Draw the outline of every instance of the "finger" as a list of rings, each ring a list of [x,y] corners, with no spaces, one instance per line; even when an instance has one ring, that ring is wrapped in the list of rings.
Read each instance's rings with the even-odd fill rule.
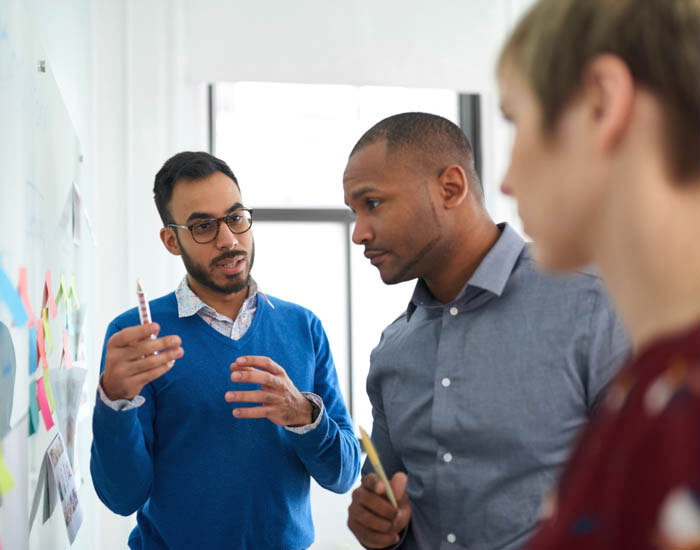
[[[256,406],[258,407],[235,408],[232,412],[233,415],[238,418],[267,418],[276,411],[275,407],[267,406]]]
[[[279,383],[273,374],[254,369],[242,371],[240,370],[234,370],[231,375],[231,379],[233,382],[258,384],[262,386],[273,387],[279,387]]]
[[[357,496],[357,502],[376,515],[384,518],[391,522],[394,521],[398,513],[398,510],[391,503],[384,494],[378,494],[362,487],[361,486]]]
[[[280,402],[280,397],[276,394],[270,392],[257,390],[252,390],[250,391],[230,391],[225,393],[225,400],[228,402],[241,402],[254,403],[275,404]]]
[[[371,473],[364,476],[361,481],[361,486],[373,492],[377,492],[376,488],[378,483],[381,484],[380,478],[374,473]]]
[[[270,373],[273,374],[280,374],[285,373],[284,369],[267,356],[240,356],[231,366],[232,371],[236,366],[252,366]]]
[[[392,533],[384,533],[375,531],[362,524],[351,516],[348,520],[348,526],[364,547],[373,548],[385,548],[396,544],[399,540],[398,534]]]
[[[184,351],[181,347],[163,352],[156,355],[152,355],[136,360],[125,363],[122,367],[127,377],[131,377],[139,375],[150,370],[157,369],[171,361],[175,361],[184,355]]]
[[[142,387],[166,373],[174,366],[174,361],[170,361],[165,364],[141,373],[128,379],[131,382],[141,387]]]
[[[362,502],[363,498],[361,492],[365,490],[360,487],[353,492],[353,496],[351,504],[349,508],[349,515],[353,517],[358,522],[364,526],[372,530],[383,533],[388,533],[392,531],[393,527],[393,521],[376,513],[371,509],[364,506]]]
[[[151,334],[157,335],[161,327],[156,323],[149,323],[125,328],[111,336],[108,342],[108,346],[115,347],[124,347],[140,341],[149,338]]]
[[[168,336],[153,340],[147,339],[134,344],[126,348],[125,357],[131,359],[135,359],[154,354],[156,352],[161,352],[170,349],[175,349],[180,346],[181,340],[179,336],[175,335],[170,335]]]
[[[390,481],[391,486],[397,501],[402,500],[406,496],[407,476],[404,472],[397,472]]]

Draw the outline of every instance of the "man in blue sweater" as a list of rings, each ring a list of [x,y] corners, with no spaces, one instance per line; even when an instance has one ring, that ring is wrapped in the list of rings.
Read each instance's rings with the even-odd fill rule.
[[[160,236],[168,252],[182,257],[187,273],[176,291],[150,302],[153,323],[140,325],[136,307],[120,315],[108,327],[102,356],[100,381],[94,414],[91,471],[98,497],[113,511],[124,516],[137,511],[137,524],[128,541],[131,549],[308,549],[314,538],[309,496],[310,475],[325,488],[338,493],[349,491],[359,472],[360,452],[339,386],[328,342],[320,321],[307,309],[263,294],[250,275],[254,259],[252,212],[244,207],[237,180],[225,162],[205,153],[183,152],[169,159],[155,177],[154,198],[164,225]]]

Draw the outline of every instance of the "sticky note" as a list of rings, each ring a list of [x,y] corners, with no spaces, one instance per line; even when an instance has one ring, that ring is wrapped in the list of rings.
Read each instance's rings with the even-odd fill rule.
[[[45,340],[46,348],[49,354],[53,352],[53,341],[49,319],[49,312],[47,307],[42,310],[42,317],[43,331]]]
[[[69,334],[67,329],[63,329],[63,357],[66,363],[66,368],[69,369],[73,367],[72,355],[71,353],[69,341]]]
[[[80,309],[80,303],[77,292],[75,284],[75,277],[71,275],[70,284],[69,295],[74,301],[76,308],[76,309]]]
[[[30,326],[29,331],[29,372],[30,374],[34,372],[37,366],[38,361],[37,336],[37,326]]]
[[[7,492],[13,488],[15,483],[6,464],[1,449],[0,451],[0,495],[4,496]]]
[[[27,268],[22,265],[19,269],[19,274],[18,291],[20,298],[29,318],[29,326],[33,325],[35,321],[35,318],[29,297],[28,285]]]
[[[14,324],[17,326],[23,326],[28,322],[29,318],[19,294],[15,289],[6,273],[0,265],[0,297],[6,304],[9,309],[13,319]]]
[[[51,286],[51,274],[50,270],[47,270],[45,275],[44,294],[42,307],[48,307],[51,319],[54,319],[57,315],[57,310],[55,300]]]
[[[37,398],[37,381],[32,381],[30,385],[29,392],[29,435],[31,435],[37,431],[39,426],[39,406]]]
[[[37,380],[37,396],[39,405],[44,422],[47,432],[53,425],[53,421],[47,397],[44,385],[44,381],[42,377]]]
[[[48,364],[45,347],[45,343],[43,329],[43,323],[37,321],[36,325],[37,341],[37,347],[40,359],[43,365],[44,369],[48,369]]]
[[[52,390],[50,379],[49,371],[45,369],[43,378],[45,391],[48,401],[51,413],[55,412],[55,402]]]

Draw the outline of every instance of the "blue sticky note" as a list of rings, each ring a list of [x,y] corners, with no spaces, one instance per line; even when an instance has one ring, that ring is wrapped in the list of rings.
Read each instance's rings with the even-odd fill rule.
[[[36,369],[38,361],[37,352],[37,341],[36,326],[31,326],[29,329],[29,374],[33,373]]]
[[[29,400],[30,405],[29,406],[30,419],[29,428],[29,434],[31,435],[37,431],[39,424],[39,412],[37,396],[37,385],[36,381],[32,381],[30,385]]]
[[[18,293],[5,272],[0,265],[0,298],[5,302],[9,309],[13,318],[13,322],[18,326],[24,326],[28,320],[28,315],[21,300],[19,293]]]

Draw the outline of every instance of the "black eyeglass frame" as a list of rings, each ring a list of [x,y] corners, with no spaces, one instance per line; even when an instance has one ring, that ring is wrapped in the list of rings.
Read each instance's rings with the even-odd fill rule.
[[[244,234],[252,228],[254,217],[254,213],[253,209],[247,208],[238,208],[236,211],[218,218],[201,219],[189,225],[180,225],[172,223],[167,224],[166,227],[171,227],[185,229],[189,231],[194,241],[200,244],[207,244],[217,239],[220,229],[221,222],[225,222],[230,231],[234,234]],[[199,241],[195,236],[193,230],[195,226],[206,222],[216,222],[216,230],[214,236],[210,239],[206,241]],[[226,220],[242,211],[248,212],[250,216],[250,224],[244,231],[235,231]]]

